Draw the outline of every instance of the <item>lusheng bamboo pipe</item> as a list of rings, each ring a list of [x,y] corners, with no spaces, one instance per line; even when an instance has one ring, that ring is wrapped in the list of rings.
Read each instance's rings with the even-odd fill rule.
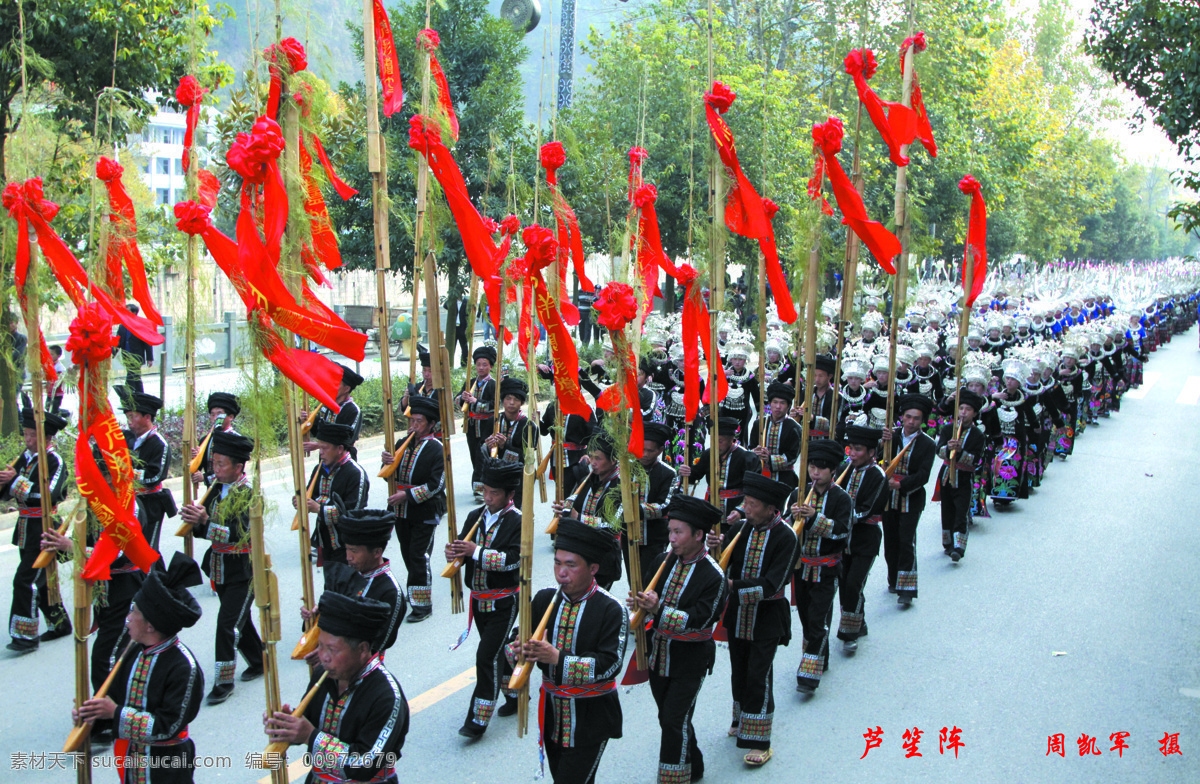
[[[834,483],[840,487],[843,481],[853,468],[853,463],[848,464],[841,474]]]
[[[550,459],[553,454],[553,450],[551,450],[543,457],[537,468],[535,473],[537,478],[541,479],[548,467]]]
[[[643,593],[656,590],[659,581],[662,577],[669,563],[673,565],[675,559],[668,557],[663,560],[650,581],[645,588]],[[629,622],[631,630],[638,628],[644,620],[645,614],[645,610],[639,608],[630,618]]]
[[[308,486],[305,497],[306,501],[312,499],[316,484],[320,475],[320,466],[318,466],[313,475]],[[300,529],[302,510],[297,509],[291,528],[292,532]]]
[[[903,457],[915,442],[915,437],[908,445],[904,446],[902,450],[889,462],[885,470],[885,474],[886,478],[891,479],[895,472],[898,468]]]
[[[307,418],[301,425],[300,429],[301,435],[307,435],[311,430],[321,409],[321,405],[317,405]]]
[[[802,534],[806,523],[806,518],[799,518],[793,525],[793,531],[799,538]],[[815,492],[815,484],[808,493],[802,505],[807,506],[811,505]]]
[[[314,613],[310,619],[311,625],[309,629],[305,631],[293,650],[290,658],[293,660],[303,660],[316,649],[320,632],[319,623],[319,613]]]
[[[592,476],[593,471],[590,467],[588,472],[583,479],[575,489],[571,496],[578,495],[582,490],[585,485]],[[558,525],[559,517],[555,516],[545,530],[546,534],[554,535],[556,533]]]
[[[200,470],[206,450],[214,432],[223,427],[223,424],[226,418],[226,414],[222,413],[216,419],[212,428],[201,443],[195,456],[190,461],[188,471],[189,475],[194,473]]]
[[[109,674],[94,695],[93,699],[103,699],[111,687],[127,656],[136,643],[131,639],[123,649]],[[70,753],[77,752],[83,745],[91,731],[91,725],[87,723],[76,724],[72,730],[63,746],[62,753]]]
[[[464,564],[464,558],[460,556],[448,563],[440,575],[445,578],[452,578],[457,574]],[[480,513],[480,516],[467,533],[462,541],[471,541],[477,530],[484,515]]]
[[[306,709],[323,685],[330,672],[324,671],[318,679],[304,696],[301,701],[291,713],[292,717],[300,717]],[[266,748],[263,756],[265,760],[270,755],[276,755],[284,753],[290,745],[286,742],[282,741],[278,741],[269,744]]]
[[[213,494],[223,484],[215,481],[208,490],[200,503],[201,506],[206,506],[211,499]],[[183,522],[180,526],[175,535],[178,537],[185,537],[191,534],[193,527],[191,523]]]
[[[533,660],[525,660],[510,678],[507,688],[513,691],[518,691],[526,687],[534,664]],[[558,606],[561,599],[561,589],[550,603],[529,641],[542,641],[548,624]]]
[[[42,569],[48,567],[55,559],[55,550],[44,550],[39,553],[33,564],[33,569]],[[66,535],[70,522],[69,520],[63,522],[59,527],[54,530],[60,535]]]
[[[719,567],[723,573],[728,569],[734,548],[738,542],[745,528],[750,523],[746,522],[738,531],[723,551],[719,559]]]
[[[409,432],[409,434],[396,452],[391,463],[383,467],[377,475],[380,478],[390,479],[398,468],[405,452],[410,445],[415,435],[415,431]]]

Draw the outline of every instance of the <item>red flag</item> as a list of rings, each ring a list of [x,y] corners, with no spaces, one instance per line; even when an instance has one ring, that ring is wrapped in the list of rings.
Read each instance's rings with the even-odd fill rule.
[[[917,72],[914,66],[911,85],[911,104],[916,116],[916,137],[920,141],[931,157],[937,157],[937,147],[925,106]],[[902,78],[905,72],[905,54],[909,46],[914,46],[914,62],[916,53],[925,51],[927,44],[924,32],[918,32],[915,36],[905,39],[900,50],[900,64]]]
[[[404,101],[404,94],[400,74],[397,55],[387,14],[381,0],[373,0],[373,24],[378,66],[378,72],[384,98],[383,109],[385,116],[390,116],[400,110]]]
[[[901,250],[900,241],[880,223],[869,219],[863,200],[838,162],[836,155],[840,150],[843,137],[843,126],[840,119],[832,117],[824,124],[814,124],[812,134],[815,146],[820,150],[831,185],[839,208],[843,214],[843,223],[849,226],[870,250],[885,271],[892,275],[896,273],[892,260]]]
[[[774,281],[782,281],[784,277],[775,247],[773,228],[763,200],[743,172],[738,159],[732,131],[721,116],[728,110],[736,98],[736,94],[720,82],[713,82],[711,91],[704,96],[707,120],[723,163],[733,175],[725,205],[725,222],[730,231],[758,241],[764,256],[772,284],[772,291],[780,318],[787,323],[794,323],[797,316],[787,285],[777,286]]]
[[[844,59],[844,69],[853,78],[859,97],[883,140],[887,144],[892,162],[899,166],[906,166],[910,160],[900,152],[900,146],[910,144],[916,134],[916,116],[913,110],[900,103],[883,101],[867,83],[877,70],[877,63],[874,53],[869,49],[854,49]]]
[[[986,205],[981,192],[981,184],[972,176],[968,175],[959,182],[959,189],[971,198],[963,272],[963,284],[967,308],[971,307],[981,292],[987,273],[987,255],[986,244],[987,224]],[[966,292],[966,273],[968,264],[973,264],[972,283],[970,292]]]

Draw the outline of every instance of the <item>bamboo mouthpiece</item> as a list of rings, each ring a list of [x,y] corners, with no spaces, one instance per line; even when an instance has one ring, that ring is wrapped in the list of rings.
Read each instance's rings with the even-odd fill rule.
[[[510,678],[507,688],[514,691],[518,691],[526,687],[534,664],[533,660],[525,660]],[[557,597],[551,601],[538,625],[530,637],[530,641],[541,641],[544,637],[546,628],[557,606]]]
[[[725,548],[722,553],[719,560],[719,567],[723,573],[728,569],[734,548],[739,540],[748,523],[745,523]]]
[[[73,753],[80,750],[91,731],[91,725],[87,723],[75,725],[64,744],[62,753]],[[101,699],[105,697],[122,665],[125,659],[135,643],[131,640],[122,651],[109,674],[94,695],[92,699]]]
[[[55,559],[55,550],[44,550],[39,553],[33,564],[33,569],[43,569],[49,566]],[[57,533],[64,536],[69,526],[69,521],[64,521],[60,527],[56,529]]]
[[[445,578],[453,578],[461,569],[464,563],[464,557],[457,557],[448,563],[440,575]],[[483,517],[482,513],[472,527],[463,538],[463,541],[470,541],[475,534]]]
[[[415,435],[415,431],[409,434],[396,452],[391,463],[383,467],[377,475],[380,478],[390,478],[398,468],[405,453],[412,441]]]
[[[323,685],[328,675],[328,671],[324,671],[313,686],[304,696],[300,703],[290,714],[294,717],[300,717]],[[284,753],[290,744],[283,741],[278,741],[269,744],[266,748],[264,754],[264,758],[268,755],[275,755]],[[265,768],[266,764],[265,758],[262,764]]]
[[[301,425],[300,431],[302,435],[307,435],[311,430],[320,411],[320,406],[318,405],[309,415],[305,421]]]
[[[647,592],[655,590],[664,572],[670,557],[663,560],[643,592]],[[639,608],[630,618],[629,622],[631,630],[635,630],[641,626],[645,616],[645,610]]]
[[[291,660],[303,660],[311,653],[316,650],[320,633],[320,629],[318,623],[319,619],[319,615],[314,615],[312,621],[312,625],[302,636],[294,648],[291,654]]]

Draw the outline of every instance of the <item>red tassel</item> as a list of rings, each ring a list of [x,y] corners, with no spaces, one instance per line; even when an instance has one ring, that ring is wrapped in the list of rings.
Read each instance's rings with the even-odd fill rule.
[[[812,133],[815,144],[823,156],[826,170],[839,208],[843,214],[843,222],[848,225],[870,250],[887,274],[897,274],[891,260],[902,250],[898,239],[879,222],[870,220],[861,197],[837,160],[836,153],[840,151],[843,135],[843,127],[840,119],[832,117],[824,124],[814,124]]]
[[[982,196],[980,183],[969,175],[960,180],[959,189],[971,197],[971,203],[968,226],[965,257],[963,268],[963,282],[964,292],[967,296],[966,307],[971,307],[981,292],[987,273],[987,251],[986,247],[987,219],[986,205]],[[971,292],[966,292],[966,276],[967,264],[974,265]]]

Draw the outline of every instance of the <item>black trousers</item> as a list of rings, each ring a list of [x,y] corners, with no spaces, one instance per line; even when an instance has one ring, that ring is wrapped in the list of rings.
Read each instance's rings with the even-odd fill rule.
[[[146,541],[155,551],[160,551],[160,543],[162,527],[165,517],[165,513],[158,503],[153,502],[149,503],[139,498],[136,505],[137,514]],[[159,568],[166,569],[161,554],[156,565]]]
[[[731,667],[731,688],[733,700],[733,726],[737,727],[737,747],[764,750],[770,748],[774,706],[773,691],[773,663],[779,642],[778,638],[750,641],[740,639],[731,635],[728,642]]]
[[[142,377],[142,371],[143,361],[141,357],[126,353],[122,353],[122,359],[126,369],[126,377],[125,384],[131,391],[140,392],[144,392]]]
[[[479,611],[477,601],[473,609],[473,620],[481,638],[476,653],[476,684],[466,720],[484,727],[488,725],[497,703],[502,683],[507,681],[504,649],[507,638],[517,618],[517,604],[515,598],[496,600],[495,610],[487,612]]]
[[[407,571],[407,584],[410,601],[414,611],[423,613],[432,609],[431,595],[432,589],[432,572],[430,562],[433,546],[434,535],[438,528],[438,520],[423,520],[399,517],[396,524],[396,534],[400,546],[402,559]]]
[[[814,689],[818,687],[821,679],[829,664],[829,633],[831,626],[833,609],[838,590],[839,581],[836,575],[825,576],[817,582],[802,580],[798,571],[795,576],[793,586],[797,611],[801,624],[803,637],[801,662],[797,671],[797,683]]]
[[[461,347],[461,367],[468,367],[469,355],[468,337],[464,326],[463,330],[456,330],[454,340],[449,347],[448,356],[452,358],[454,351],[456,345]]]
[[[889,587],[895,588],[898,594],[915,598],[918,593],[918,578],[916,552],[916,531],[922,512],[900,512],[896,510],[884,511],[882,523],[884,555],[887,566]]]
[[[652,668],[649,674],[649,685],[658,708],[658,719],[661,731],[658,782],[690,781],[693,775],[702,774],[704,769],[703,756],[697,745],[695,729],[692,722],[696,701],[705,678],[673,678],[660,676]]]
[[[263,643],[252,621],[251,613],[254,606],[252,581],[227,584],[217,584],[215,588],[220,601],[216,624],[215,647],[216,685],[232,685],[236,664],[236,653],[240,651],[249,668],[261,668],[263,664]]]
[[[143,581],[142,572],[113,573],[106,587],[106,604],[93,606],[94,620],[97,630],[91,649],[91,680],[94,690],[98,689],[111,670],[122,648],[129,640],[125,622],[133,600]]]
[[[882,533],[878,524],[858,523],[852,527],[850,540],[843,558],[840,590],[841,618],[837,638],[844,640],[854,640],[867,634],[865,619],[863,591],[873,564],[879,553]]]
[[[54,628],[68,622],[69,618],[61,602],[51,605],[48,599],[46,569],[33,569],[33,564],[41,553],[40,544],[42,529],[40,519],[27,519],[24,543],[19,549],[19,562],[13,578],[13,591],[10,612],[10,634],[14,640],[37,640],[39,636],[39,611],[45,616],[48,627]]]
[[[964,554],[967,542],[973,490],[969,475],[959,472],[959,486],[948,487],[943,480],[941,487],[941,514],[943,547],[958,550],[960,555]]]
[[[481,488],[481,483],[483,459],[482,443],[491,433],[485,430],[481,436],[475,436],[473,425],[469,424],[467,429],[466,438],[468,446],[468,452],[471,460],[472,468],[471,479],[473,492],[479,492]]]
[[[593,784],[598,766],[606,745],[607,741],[594,745],[569,747],[564,747],[547,738],[544,742],[544,749],[552,780],[557,784]]]
[[[583,309],[579,309],[580,320],[578,326],[578,331],[580,340],[585,346],[590,344],[592,329],[591,308]]]

